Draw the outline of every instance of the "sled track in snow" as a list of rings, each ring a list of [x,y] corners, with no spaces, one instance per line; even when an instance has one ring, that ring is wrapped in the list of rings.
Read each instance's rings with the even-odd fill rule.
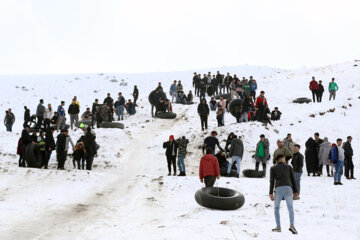
[[[143,184],[144,179],[142,175],[153,176],[159,176],[164,174],[158,172],[158,168],[145,162],[149,159],[155,159],[159,156],[149,156],[150,151],[146,151],[154,142],[157,137],[153,137],[150,142],[148,136],[154,135],[154,130],[160,126],[166,129],[170,129],[183,119],[190,105],[174,119],[168,120],[159,119],[145,124],[146,127],[137,132],[132,137],[132,141],[136,144],[130,144],[130,147],[122,158],[122,167],[115,173],[119,176],[116,180],[109,182],[104,182],[102,191],[96,191],[87,198],[80,202],[64,205],[57,209],[48,211],[45,208],[41,213],[36,213],[31,217],[31,221],[27,220],[22,222],[11,223],[6,232],[0,232],[3,239],[64,239],[76,236],[81,238],[83,230],[90,226],[105,225],[110,222],[115,226],[107,226],[114,229],[118,226],[121,231],[121,222],[128,221],[129,216],[136,214],[137,206],[145,195],[135,192],[137,184]],[[143,151],[139,151],[138,146],[142,146]],[[146,189],[151,192],[155,191],[155,189]],[[161,161],[161,165],[166,163]],[[149,211],[154,210],[150,207]]]

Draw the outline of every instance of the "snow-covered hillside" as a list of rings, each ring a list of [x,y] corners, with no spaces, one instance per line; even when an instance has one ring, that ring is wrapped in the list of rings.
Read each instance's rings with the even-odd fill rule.
[[[210,112],[209,131],[201,133],[200,122],[197,112],[197,105],[173,105],[173,110],[179,115],[173,120],[152,119],[150,114],[149,93],[161,82],[167,93],[173,80],[181,80],[187,93],[191,89],[193,71],[143,74],[83,74],[40,76],[0,76],[3,91],[0,100],[0,112],[5,113],[5,109],[12,108],[17,120],[11,134],[2,127],[0,132],[0,239],[303,239],[360,239],[360,224],[358,220],[360,201],[358,144],[360,140],[360,125],[356,123],[360,116],[360,67],[354,66],[358,62],[348,62],[324,67],[294,70],[285,70],[254,66],[226,67],[195,70],[199,73],[221,71],[248,77],[252,75],[258,81],[259,90],[264,90],[271,110],[276,106],[283,114],[281,120],[266,127],[257,122],[237,124],[235,118],[227,113],[225,117],[225,127],[217,127],[215,112]],[[198,178],[198,165],[202,154],[200,148],[204,138],[212,130],[216,130],[222,146],[229,133],[234,132],[242,136],[245,148],[241,169],[254,168],[255,163],[252,157],[260,134],[265,134],[270,141],[270,152],[276,150],[276,140],[284,138],[287,133],[292,133],[293,140],[302,146],[301,153],[305,150],[305,141],[316,132],[334,142],[339,137],[345,139],[349,135],[353,135],[355,174],[359,180],[343,180],[344,186],[334,186],[332,178],[324,177],[312,178],[303,173],[301,200],[294,202],[295,212],[295,224],[300,235],[294,236],[286,230],[281,233],[272,233],[271,228],[275,227],[272,202],[268,198],[269,179],[221,178],[218,186],[236,189],[243,193],[246,199],[245,205],[237,211],[216,211],[201,207],[194,201],[194,193],[202,186]],[[125,116],[125,129],[95,129],[98,143],[101,147],[92,172],[73,170],[69,158],[65,166],[67,171],[57,171],[54,153],[48,170],[18,168],[17,143],[22,129],[23,107],[28,106],[33,114],[40,99],[56,108],[63,99],[66,103],[66,109],[73,96],[78,96],[82,113],[97,98],[102,102],[108,92],[114,97],[121,91],[128,100],[135,84],[139,87],[140,95],[136,116]],[[179,138],[184,133],[190,140],[186,159],[187,177],[168,177],[166,160],[162,144],[171,134]],[[324,92],[323,103],[293,104],[292,99],[299,97],[312,97],[307,85],[313,76],[322,81],[325,87],[333,76],[340,87],[335,101],[328,102],[328,92]],[[283,202],[281,212],[283,229],[289,225],[286,207]],[[74,141],[81,135],[79,130],[69,132]]]

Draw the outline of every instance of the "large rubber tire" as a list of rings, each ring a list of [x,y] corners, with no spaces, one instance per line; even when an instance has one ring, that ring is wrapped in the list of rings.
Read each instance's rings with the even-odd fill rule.
[[[243,101],[242,99],[234,99],[230,104],[229,109],[230,113],[235,117],[236,117],[236,112],[241,112]]]
[[[26,162],[28,167],[35,168],[40,168],[43,166],[44,160],[38,145],[34,144],[29,144],[26,149]]]
[[[312,102],[312,100],[308,98],[298,98],[294,100],[293,99],[293,103],[297,103],[301,104],[304,103],[308,103]]]
[[[257,171],[253,169],[247,169],[243,171],[243,175],[246,177],[251,178],[262,178],[264,177],[264,173],[261,171]]]
[[[176,116],[176,113],[170,112],[164,112],[156,114],[157,119],[158,118],[165,119],[172,119],[176,118],[177,114]]]
[[[154,95],[156,90],[155,90],[153,91],[149,94],[149,95],[148,99],[150,103],[151,104],[156,106],[156,105],[159,103],[155,101],[154,103],[153,99],[153,95]],[[167,98],[166,94],[162,91],[159,91],[159,96],[164,99],[168,99]]]
[[[231,94],[218,94],[220,95],[216,95],[215,98],[217,100],[219,100],[222,95],[225,100],[231,98]]]
[[[82,123],[87,126],[91,126],[92,120],[80,120],[76,126],[77,127],[79,127],[81,123]]]
[[[204,207],[215,209],[226,210],[235,210],[242,207],[245,203],[245,199],[243,195],[239,192],[231,189],[223,188],[209,187],[207,188],[203,188],[199,190],[195,193],[195,199],[198,204]]]
[[[227,176],[227,169],[226,167],[222,167],[221,169],[220,167],[220,175],[223,176]],[[236,177],[237,175],[237,171],[233,169],[231,169],[229,176],[230,177]]]
[[[100,126],[100,128],[113,128],[124,129],[124,124],[117,122],[102,122]]]

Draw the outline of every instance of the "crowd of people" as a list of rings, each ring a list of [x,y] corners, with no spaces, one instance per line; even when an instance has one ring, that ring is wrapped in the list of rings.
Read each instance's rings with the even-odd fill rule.
[[[92,168],[94,157],[97,157],[97,151],[99,146],[96,142],[96,136],[93,130],[95,124],[99,128],[104,120],[110,122],[114,120],[114,112],[116,113],[118,122],[124,119],[124,109],[130,116],[136,113],[136,104],[139,94],[137,86],[134,86],[133,96],[134,100],[129,99],[126,103],[121,91],[116,101],[113,100],[109,92],[101,105],[97,98],[92,105],[92,109],[86,108],[85,112],[81,115],[81,120],[88,122],[85,124],[79,120],[80,104],[75,95],[68,107],[69,123],[71,129],[80,128],[83,132],[82,136],[74,143],[69,134],[69,130],[66,123],[65,101],[61,101],[60,105],[57,107],[57,111],[54,111],[51,104],[44,106],[44,100],[40,99],[36,109],[36,114],[31,115],[30,110],[25,106],[23,129],[18,144],[17,153],[19,156],[19,167],[28,167],[27,154],[26,148],[32,144],[36,145],[42,157],[42,168],[48,169],[48,164],[53,151],[56,151],[57,169],[64,170],[64,166],[67,156],[71,155],[73,159],[73,168],[91,170]],[[8,131],[12,131],[12,125],[15,121],[15,117],[9,108],[5,120]],[[55,142],[54,135],[54,131],[60,132],[57,136]]]
[[[316,81],[314,76],[313,75],[312,79],[309,84],[309,88],[312,93],[313,102],[322,102],[322,98],[324,91],[324,87],[322,84],[322,80]],[[329,95],[329,102],[331,99],[335,100],[336,94],[336,93],[338,90],[339,89],[337,83],[335,82],[335,78],[332,78],[331,82],[330,82],[328,87]]]

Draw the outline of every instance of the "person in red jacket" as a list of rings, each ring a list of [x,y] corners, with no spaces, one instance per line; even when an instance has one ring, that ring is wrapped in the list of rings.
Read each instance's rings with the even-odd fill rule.
[[[261,90],[259,98],[258,96],[256,102],[256,117],[257,121],[263,122],[261,121],[265,120],[263,119],[265,110],[268,105],[267,101],[264,95],[265,93],[266,92],[262,91]]]
[[[309,84],[309,88],[312,92],[313,100],[314,103],[316,98],[317,99],[318,92],[319,88],[318,83],[315,79],[315,77],[312,77],[312,81]]]
[[[211,148],[207,148],[206,151],[206,155],[205,155],[201,158],[199,170],[199,175],[201,183],[205,182],[205,186],[208,187],[212,187],[217,179],[215,178],[219,179],[220,177],[219,166],[218,159],[213,155],[213,151]]]

